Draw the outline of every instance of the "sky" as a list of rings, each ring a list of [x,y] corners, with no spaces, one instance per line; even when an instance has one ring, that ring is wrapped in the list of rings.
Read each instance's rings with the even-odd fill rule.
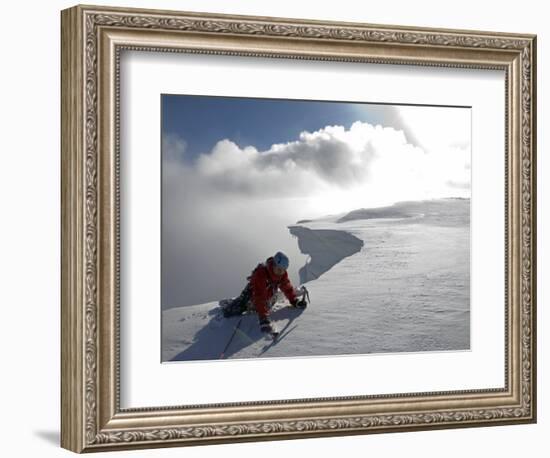
[[[189,163],[196,158],[198,154],[210,152],[219,140],[226,138],[243,147],[251,145],[261,150],[267,150],[272,144],[295,140],[303,130],[315,131],[321,126],[337,124],[349,125],[358,118],[350,104],[333,102],[303,101],[233,97],[219,97],[168,95],[162,95],[162,135],[177,136],[185,140],[187,148],[185,158]],[[383,118],[383,110],[372,110],[362,118],[372,123],[379,123]]]
[[[162,95],[162,309],[203,303],[237,295],[246,283],[246,277],[257,264],[280,249],[291,258],[290,277],[297,283],[297,271],[308,259],[298,251],[296,240],[289,235],[287,226],[300,220],[347,212],[355,209],[381,206],[404,200],[418,200],[442,197],[470,197],[471,111],[469,107],[442,107],[333,102],[176,95]]]

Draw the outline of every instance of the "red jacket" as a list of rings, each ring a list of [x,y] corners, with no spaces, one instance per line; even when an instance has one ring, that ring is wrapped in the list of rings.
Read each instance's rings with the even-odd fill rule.
[[[260,319],[266,318],[269,313],[269,309],[268,305],[279,287],[286,297],[291,303],[296,300],[296,296],[294,288],[289,279],[286,270],[283,275],[277,276],[273,271],[273,258],[271,257],[263,264],[258,265],[252,273],[249,279],[252,289],[252,301]]]

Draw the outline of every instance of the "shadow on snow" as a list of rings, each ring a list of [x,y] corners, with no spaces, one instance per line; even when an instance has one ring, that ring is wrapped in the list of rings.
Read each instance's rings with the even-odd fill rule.
[[[170,361],[189,361],[225,359],[230,358],[248,347],[254,346],[258,347],[253,357],[260,357],[268,352],[270,348],[276,345],[298,326],[291,327],[292,322],[301,315],[304,310],[285,306],[272,311],[270,315],[272,322],[277,323],[280,334],[278,339],[272,340],[260,331],[257,315],[255,313],[227,318],[223,318],[219,308],[215,308],[209,311],[209,319],[206,325],[195,334],[193,341],[189,346],[174,357]]]

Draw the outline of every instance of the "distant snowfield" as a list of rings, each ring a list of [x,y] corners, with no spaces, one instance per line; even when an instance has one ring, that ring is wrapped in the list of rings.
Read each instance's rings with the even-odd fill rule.
[[[383,209],[357,210],[342,217],[330,217],[298,224],[288,229],[296,236],[301,250],[312,257],[300,274],[308,289],[312,303],[303,311],[288,308],[282,300],[274,306],[271,317],[282,332],[278,341],[272,342],[260,333],[256,314],[225,319],[220,316],[217,302],[169,309],[162,313],[162,358],[163,362],[236,358],[320,356],[376,353],[469,350],[470,343],[470,199],[439,199],[430,201],[400,203]],[[325,257],[319,247],[326,245],[328,239]]]

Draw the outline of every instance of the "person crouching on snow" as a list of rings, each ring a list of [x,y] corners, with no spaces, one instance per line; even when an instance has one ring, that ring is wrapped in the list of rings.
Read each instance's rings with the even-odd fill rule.
[[[248,282],[246,286],[239,296],[232,301],[224,310],[224,317],[239,315],[245,312],[250,304],[256,310],[259,320],[260,328],[262,332],[273,333],[274,330],[269,319],[270,307],[276,298],[276,294],[279,288],[293,307],[301,308],[305,308],[307,303],[304,299],[298,300],[295,289],[289,279],[287,271],[289,264],[289,259],[283,252],[277,252],[276,254],[257,266],[248,278]]]

